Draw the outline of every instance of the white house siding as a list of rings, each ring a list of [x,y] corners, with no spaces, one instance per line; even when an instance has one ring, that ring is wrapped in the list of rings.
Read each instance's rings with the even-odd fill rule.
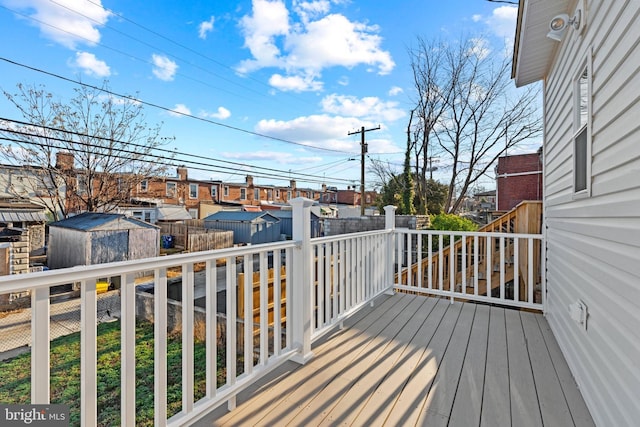
[[[587,1],[587,29],[582,38],[570,28],[559,46],[555,63],[545,83],[545,210],[547,242],[548,319],[597,424],[604,426],[638,425],[640,418],[640,262],[640,1]],[[574,200],[572,187],[573,151],[573,78],[580,70],[590,49],[592,53],[592,154],[591,197]],[[587,305],[589,317],[586,331],[570,318],[569,305],[579,299]]]

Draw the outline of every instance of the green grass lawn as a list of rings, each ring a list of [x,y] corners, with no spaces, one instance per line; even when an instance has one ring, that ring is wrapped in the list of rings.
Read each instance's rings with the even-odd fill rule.
[[[120,425],[120,321],[98,324],[97,353],[97,366],[98,426],[113,426]],[[74,333],[51,341],[51,403],[69,404],[71,425],[80,425],[80,333]],[[136,426],[152,426],[154,411],[154,365],[153,354],[154,348],[153,323],[143,322],[136,326]],[[30,353],[26,353],[11,359],[0,362],[0,403],[30,403]],[[181,411],[181,335],[169,336],[167,344],[168,375],[167,382],[167,402],[169,417]],[[206,390],[206,351],[204,342],[196,341],[194,348],[195,360],[194,394],[196,400],[204,397]],[[218,385],[225,382],[224,372],[225,360],[224,349],[218,349]]]

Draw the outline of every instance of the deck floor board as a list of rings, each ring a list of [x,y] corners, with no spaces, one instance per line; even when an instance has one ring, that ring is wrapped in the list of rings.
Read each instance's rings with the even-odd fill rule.
[[[289,361],[237,396],[237,408],[230,412],[222,405],[195,424],[200,426],[243,425],[287,426],[351,425],[355,426],[434,425],[450,426],[489,425],[494,426],[511,425],[512,420],[522,425],[557,425],[594,425],[543,315],[486,306],[404,294],[381,297],[373,307],[367,307],[346,321],[344,329],[332,331],[313,345],[313,359],[302,366]]]

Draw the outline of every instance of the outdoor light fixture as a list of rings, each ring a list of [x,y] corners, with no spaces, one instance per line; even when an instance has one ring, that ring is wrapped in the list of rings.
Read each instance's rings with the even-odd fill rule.
[[[550,31],[546,36],[556,41],[561,41],[566,30],[569,26],[573,27],[577,31],[581,31],[584,25],[583,13],[584,7],[578,6],[575,11],[573,17],[569,17],[569,15],[564,13],[553,17],[549,24]]]

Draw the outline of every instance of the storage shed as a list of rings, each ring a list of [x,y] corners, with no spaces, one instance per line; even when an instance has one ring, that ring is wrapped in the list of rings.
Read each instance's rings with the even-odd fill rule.
[[[274,211],[269,211],[271,214],[280,220],[280,230],[281,234],[287,236],[287,239],[291,239],[293,226],[292,223],[293,212],[290,210],[272,210]],[[321,227],[321,222],[318,216],[312,212],[310,212],[310,233],[311,238],[320,237],[322,236]]]
[[[48,264],[50,268],[62,268],[80,265],[89,265],[153,257],[159,255],[159,244],[160,230],[157,226],[120,214],[92,213],[84,213],[73,217],[50,224],[49,231]]]
[[[268,212],[221,211],[208,216],[204,219],[205,227],[211,229],[230,230],[234,232],[234,244],[253,244],[274,242],[280,240],[280,220]]]

